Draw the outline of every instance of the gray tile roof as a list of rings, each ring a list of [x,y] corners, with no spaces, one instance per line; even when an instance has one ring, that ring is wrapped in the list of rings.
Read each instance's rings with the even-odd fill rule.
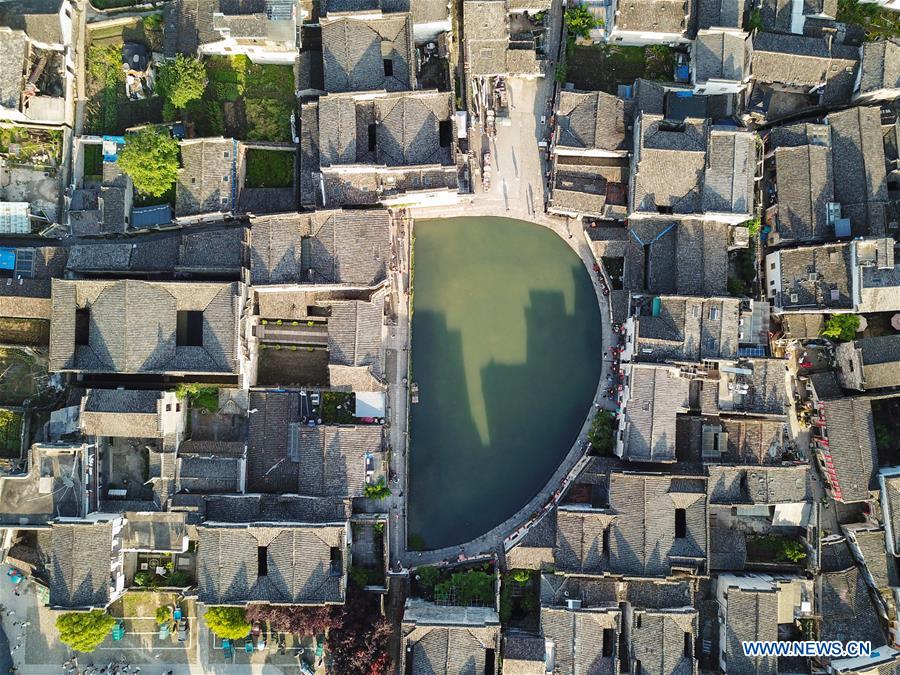
[[[162,392],[155,390],[117,390],[88,389],[83,401],[80,424],[82,432],[87,435],[113,437],[148,438],[161,437],[158,405]]]
[[[854,535],[864,566],[872,577],[875,589],[881,591],[886,591],[890,593],[889,588],[898,586],[898,578],[895,560],[887,554],[885,539],[885,532],[883,528],[877,529],[856,529]]]
[[[624,216],[626,211],[624,196],[627,191],[628,176],[627,161],[623,156],[619,165],[610,165],[598,166],[595,158],[566,155],[558,155],[553,163],[552,190],[549,206],[552,212],[575,216],[580,215],[607,218],[609,214],[619,212]],[[611,195],[616,195],[616,199],[607,200]],[[609,161],[609,157],[601,161]]]
[[[746,7],[745,0],[698,0],[698,28],[705,29],[716,27],[741,28]]]
[[[625,289],[635,291],[647,291],[652,293],[709,296],[726,296],[729,261],[728,246],[732,238],[733,226],[718,221],[680,217],[661,217],[655,218],[644,217],[629,221],[628,237],[624,244],[624,253],[610,253],[625,258]],[[650,258],[645,266],[645,256]]]
[[[763,591],[747,590],[733,587],[728,589],[725,623],[725,642],[723,646],[727,660],[729,674],[744,675],[761,675],[778,672],[775,656],[749,657],[744,655],[741,643],[745,641],[762,640],[776,641],[778,637],[778,597],[775,591]]]
[[[765,464],[774,460],[770,450],[775,449],[775,457],[779,457],[786,440],[785,422],[781,421],[749,417],[741,415],[734,417],[720,416],[717,421],[728,436],[723,461],[736,464]]]
[[[900,335],[895,334],[860,339],[852,342],[838,344],[835,351],[838,364],[838,376],[843,386],[848,389],[867,390],[900,386]]]
[[[366,458],[368,454],[377,459],[377,463],[384,463],[381,425],[298,427],[297,453],[299,458],[299,493],[308,496],[355,497],[363,496],[366,479]]]
[[[753,211],[754,197],[754,179],[756,164],[756,135],[745,130],[713,126],[710,130],[706,169],[704,177],[702,196],[702,208],[706,212],[749,214]]]
[[[388,167],[384,168],[373,166],[368,170],[349,173],[331,169],[323,170],[324,188],[325,195],[323,204],[332,208],[343,206],[374,206],[383,200],[422,191],[457,193],[459,188],[457,170],[455,166],[439,166],[429,165],[418,167]]]
[[[507,635],[503,641],[504,646],[503,667],[505,675],[545,675],[546,671],[545,658],[546,651],[544,638],[535,636],[522,634],[523,635]]]
[[[874,646],[886,645],[878,614],[870,597],[868,587],[859,569],[855,567],[845,570],[821,574],[821,599],[820,610],[822,618],[819,633],[819,639],[845,642],[853,640],[869,641]]]
[[[615,23],[615,29],[621,31],[629,31],[680,34],[687,32],[692,11],[693,0],[628,0],[618,6]]]
[[[338,17],[322,19],[322,49],[324,62],[325,88],[329,93],[378,90],[399,91],[415,89],[415,59],[411,17],[406,13],[378,18]],[[392,61],[391,75],[386,72],[385,60]]]
[[[885,488],[882,497],[883,501],[886,505],[886,509],[884,515],[885,522],[889,522],[891,526],[891,531],[893,540],[892,545],[894,551],[900,551],[900,475],[884,476],[884,482]]]
[[[778,148],[775,152],[776,177],[783,177],[778,183],[778,204],[776,232],[783,241],[809,241],[834,236],[834,230],[827,220],[827,203],[835,201],[832,153],[829,148],[816,145],[807,145],[798,147]]]
[[[24,32],[0,29],[0,64],[0,106],[12,110],[18,111],[25,81],[24,70],[25,59],[29,49],[28,40]]]
[[[255,392],[251,393],[251,408],[257,411],[250,418],[247,476],[248,489],[253,492],[293,493],[313,497],[362,497],[366,476],[366,455],[371,453],[376,465],[383,462],[382,428],[377,425],[360,425],[307,427],[302,424],[299,415],[299,397],[297,393],[281,392]]]
[[[625,377],[629,378],[628,399],[624,402],[625,408],[623,427],[618,432],[623,435],[624,445],[623,458],[632,461],[658,462],[675,460],[676,416],[680,410],[688,410],[689,381],[679,376],[677,370],[669,367],[641,364],[625,365]]]
[[[624,116],[624,102],[616,96],[602,92],[591,92],[562,90],[560,94],[558,109],[558,130],[556,138],[556,145],[561,148],[596,149],[611,151],[621,151],[626,149],[626,142]]]
[[[864,501],[868,499],[870,485],[873,479],[874,469],[877,465],[877,455],[873,415],[870,401],[862,398],[843,398],[823,402],[829,453],[837,476],[837,484],[832,486],[832,492],[844,502]]]
[[[111,523],[78,522],[80,523],[55,523],[51,530],[51,545],[47,567],[49,581],[50,605],[62,608],[104,608],[109,601],[111,555],[113,535]]]
[[[197,557],[198,600],[207,604],[244,604],[248,602],[264,602],[290,604],[343,603],[345,595],[348,558],[346,525],[337,525],[247,526],[202,526],[198,528],[199,539]],[[260,569],[259,562],[263,555],[268,569]],[[338,558],[332,557],[336,549]]]
[[[77,281],[54,279],[52,288],[53,316],[51,325],[50,368],[55,371],[61,370],[128,373],[197,372],[236,373],[238,368],[238,322],[242,301],[242,284],[144,282],[131,280],[109,281]],[[177,344],[178,313],[186,311],[202,312],[202,346],[184,346]],[[87,344],[76,344],[76,310],[88,311],[89,330]]]
[[[854,286],[859,289],[859,302],[856,309],[861,312],[878,312],[897,311],[900,307],[900,260],[895,260],[895,239],[888,237],[873,239],[858,239],[852,242],[857,263],[854,273]]]
[[[126,216],[130,217],[130,213],[126,213],[126,188],[115,186],[101,186],[100,191],[100,203],[102,215],[102,233],[124,233],[127,229]]]
[[[785,35],[758,31],[754,36],[751,72],[757,82],[795,87],[817,87],[824,84],[821,94],[821,104],[834,106],[849,103],[859,63],[859,49],[835,43],[830,44],[825,38]]]
[[[176,217],[218,212],[227,212],[233,210],[237,193],[235,172],[237,149],[237,142],[232,139],[218,138],[190,139],[181,143],[182,168],[176,181],[176,192],[175,213]]]
[[[733,31],[708,31],[700,30],[692,47],[692,56],[696,83],[702,83],[712,79],[738,81],[742,81],[749,76],[750,58],[750,48],[749,36],[745,33]]]
[[[621,628],[621,614],[617,607],[608,611],[576,610],[542,607],[540,614],[541,629],[546,639],[554,642],[556,654],[556,668],[561,673],[589,673],[598,675],[605,674],[611,675],[617,672],[618,639]],[[611,640],[613,644],[604,644],[605,637]]]
[[[246,495],[211,495],[203,498],[202,502],[207,520],[211,521],[233,523],[255,523],[259,522],[272,523],[288,522],[293,523],[332,523],[346,520],[350,517],[351,509],[350,500],[330,500],[292,495],[274,494],[250,494]]]
[[[659,296],[659,313],[655,316],[636,316],[635,360],[661,362],[672,360],[692,362],[707,359],[732,358],[737,355],[738,340],[739,300],[735,298],[697,298],[681,296]]]
[[[787,309],[819,308],[850,309],[853,305],[851,294],[851,246],[847,244],[833,244],[818,246],[807,246],[779,251],[781,270],[782,293],[781,304]],[[796,301],[792,300],[791,295],[796,295]]]
[[[335,301],[330,304],[331,314],[328,320],[328,345],[330,362],[337,365],[352,366],[369,366],[376,376],[381,375],[384,350],[383,337],[384,308],[382,302],[354,301]]]
[[[700,478],[681,478],[663,475],[614,473],[610,477],[609,499],[610,507],[617,515],[609,536],[610,572],[638,576],[669,576],[674,568],[688,568],[703,573],[708,547],[706,481]],[[685,537],[676,537],[676,512],[679,508],[685,511]]]
[[[764,30],[779,33],[792,33],[793,21],[793,9],[794,3],[790,0],[764,0],[761,4],[761,17]],[[837,0],[803,0],[799,8],[804,18],[820,15],[835,17],[837,10]]]
[[[305,282],[373,286],[386,280],[390,251],[391,216],[387,210],[356,211],[321,211],[313,213],[287,214],[254,218],[252,223],[251,270],[252,280],[255,285]]]
[[[182,552],[184,544],[184,540],[187,534],[185,513],[172,512],[168,513],[164,512],[144,513],[130,512],[125,514],[126,522],[121,535],[124,548],[131,550],[162,551]]]
[[[417,625],[404,627],[405,634],[402,639],[402,667],[404,671],[416,675],[453,675],[465,673],[486,673],[487,649],[497,651],[499,647],[500,630],[498,626],[421,626]]]
[[[834,176],[834,196],[842,205],[844,217],[850,217],[853,235],[882,234],[885,226],[884,216],[888,198],[884,143],[880,126],[880,112],[878,108],[861,106],[830,114],[826,118],[831,129],[832,157]]]
[[[534,49],[519,48],[510,49],[510,40],[507,2],[503,0],[466,0],[463,4],[463,44],[466,66],[473,75],[538,74],[542,73],[542,63]]]
[[[609,553],[603,546],[604,539],[609,536],[604,534],[610,527],[615,518],[613,514],[601,511],[560,508],[556,514],[556,544],[554,552],[556,566],[560,571],[582,574],[601,574],[609,570]]]
[[[224,494],[240,492],[243,475],[244,465],[243,458],[231,456],[213,456],[185,454],[180,447],[176,475],[178,489],[193,494]],[[182,449],[187,444],[182,444]]]
[[[449,93],[429,92],[418,92],[397,96],[375,99],[376,135],[376,149],[377,163],[389,166],[402,166],[450,163],[450,147],[441,147],[440,122],[450,123],[453,112],[453,104]]]
[[[880,40],[863,44],[862,51],[859,93],[864,94],[872,93],[884,89],[888,90],[900,88],[900,41],[891,39],[889,40]]]
[[[697,662],[693,654],[693,646],[698,634],[698,615],[696,610],[686,611],[644,611],[638,610],[634,612],[631,631],[631,640],[634,659],[640,662],[640,671],[649,675],[691,675],[697,672]],[[689,655],[685,653],[685,642],[691,645],[691,651]]]
[[[685,214],[699,212],[701,205],[701,192],[706,161],[707,139],[707,121],[698,119],[687,119],[683,126],[667,122],[662,116],[645,114],[640,117],[639,143],[640,147],[636,159],[631,198],[632,210],[657,213],[658,208],[671,209],[672,213]]]
[[[61,0],[14,0],[0,3],[0,26],[7,26],[15,30],[23,30],[32,41],[57,46],[64,45],[65,39],[63,33],[61,20],[59,15],[65,3]]]
[[[794,466],[743,466],[707,465],[709,504],[733,505],[746,504],[768,505],[807,502],[812,500],[812,495],[808,464]]]

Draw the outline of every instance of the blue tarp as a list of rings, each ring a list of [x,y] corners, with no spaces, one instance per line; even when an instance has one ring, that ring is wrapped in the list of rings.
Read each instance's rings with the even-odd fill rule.
[[[103,161],[108,162],[113,162],[117,161],[117,155],[119,147],[125,145],[125,138],[122,136],[112,136],[104,135],[102,148],[103,154]]]
[[[0,248],[0,269],[9,270],[14,270],[16,263],[16,251],[12,248]]]

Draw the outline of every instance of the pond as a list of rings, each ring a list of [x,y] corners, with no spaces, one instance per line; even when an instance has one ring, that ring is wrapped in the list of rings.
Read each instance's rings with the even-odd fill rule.
[[[411,547],[439,548],[459,544],[480,536],[516,513],[545,485],[573,444],[590,409],[602,371],[601,314],[592,283],[580,259],[558,235],[542,226],[503,218],[459,218],[415,223],[415,265],[411,377],[419,386],[419,403],[411,405],[408,529]]]

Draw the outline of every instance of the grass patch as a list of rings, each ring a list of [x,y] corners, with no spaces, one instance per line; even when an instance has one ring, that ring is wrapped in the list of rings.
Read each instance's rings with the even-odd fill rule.
[[[21,405],[28,399],[38,394],[47,381],[48,371],[47,363],[18,349],[0,349],[0,405],[16,406]]]
[[[322,393],[321,417],[325,424],[353,424],[357,421],[353,414],[355,406],[355,394],[352,392],[335,392],[327,391]]]
[[[0,127],[0,153],[11,154],[12,149],[16,151],[14,162],[53,166],[58,166],[61,157],[62,137],[62,130],[54,130],[30,129],[22,127]]]
[[[50,324],[49,320],[35,319],[5,318],[0,318],[0,343],[9,344],[43,346],[49,344]]]
[[[14,456],[18,456],[21,446],[22,416],[18,413],[7,410],[0,410],[0,451],[4,457]]]
[[[291,152],[256,149],[249,149],[245,155],[246,162],[245,187],[252,188],[273,188],[292,187],[294,180],[295,155]]]
[[[84,175],[89,176],[102,176],[102,145],[98,144],[88,144],[84,146]]]
[[[644,47],[597,45],[574,45],[568,50],[567,60],[566,81],[573,83],[577,89],[592,90],[599,90],[616,95],[618,84],[632,84],[638,78],[663,81],[673,80],[675,59],[671,48],[659,45]]]
[[[206,60],[208,82],[206,91],[202,99],[189,105],[186,112],[187,119],[193,124],[198,135],[228,135],[244,140],[287,142],[292,140],[290,118],[296,107],[294,72],[291,66],[253,63],[247,56],[239,55],[230,57],[214,56]]]
[[[206,386],[195,383],[191,384],[181,384],[176,387],[176,395],[180,401],[187,399],[192,408],[197,408],[204,409],[211,413],[215,413],[218,409],[218,398],[219,388],[216,386]]]

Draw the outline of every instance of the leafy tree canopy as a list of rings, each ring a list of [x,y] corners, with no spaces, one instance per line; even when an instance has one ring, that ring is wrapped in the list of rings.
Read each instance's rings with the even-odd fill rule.
[[[206,88],[207,80],[206,70],[203,62],[196,58],[179,54],[175,58],[164,62],[159,70],[157,82],[160,93],[177,109],[184,109],[190,102],[201,99]]]
[[[251,629],[251,625],[248,621],[245,610],[239,607],[232,607],[217,606],[208,608],[204,617],[208,626],[214,634],[223,639],[240,639],[246,637]]]
[[[570,38],[588,38],[591,30],[597,26],[598,22],[585,5],[576,5],[567,9],[565,13],[565,25]]]
[[[165,194],[177,179],[179,167],[179,147],[177,141],[166,132],[150,128],[146,128],[127,137],[125,147],[119,152],[118,161],[123,171],[130,176],[136,189],[143,194],[155,197],[159,197]]]
[[[296,607],[292,606],[270,605],[262,605],[254,604],[249,607],[246,614],[247,621],[251,623],[258,622],[268,622],[273,630],[304,636],[318,636],[342,624],[342,618],[341,608],[333,605],[307,606]]]
[[[830,339],[844,342],[851,341],[855,338],[860,325],[860,316],[853,314],[834,314],[827,319],[821,335]]]
[[[612,453],[614,443],[614,419],[611,413],[605,410],[599,410],[595,415],[588,433],[588,439],[593,449],[598,454],[603,455]]]
[[[73,649],[80,652],[92,652],[101,644],[112,629],[117,621],[103,610],[95,610],[90,612],[73,612],[62,614],[56,619],[56,627],[59,632],[60,640]]]

